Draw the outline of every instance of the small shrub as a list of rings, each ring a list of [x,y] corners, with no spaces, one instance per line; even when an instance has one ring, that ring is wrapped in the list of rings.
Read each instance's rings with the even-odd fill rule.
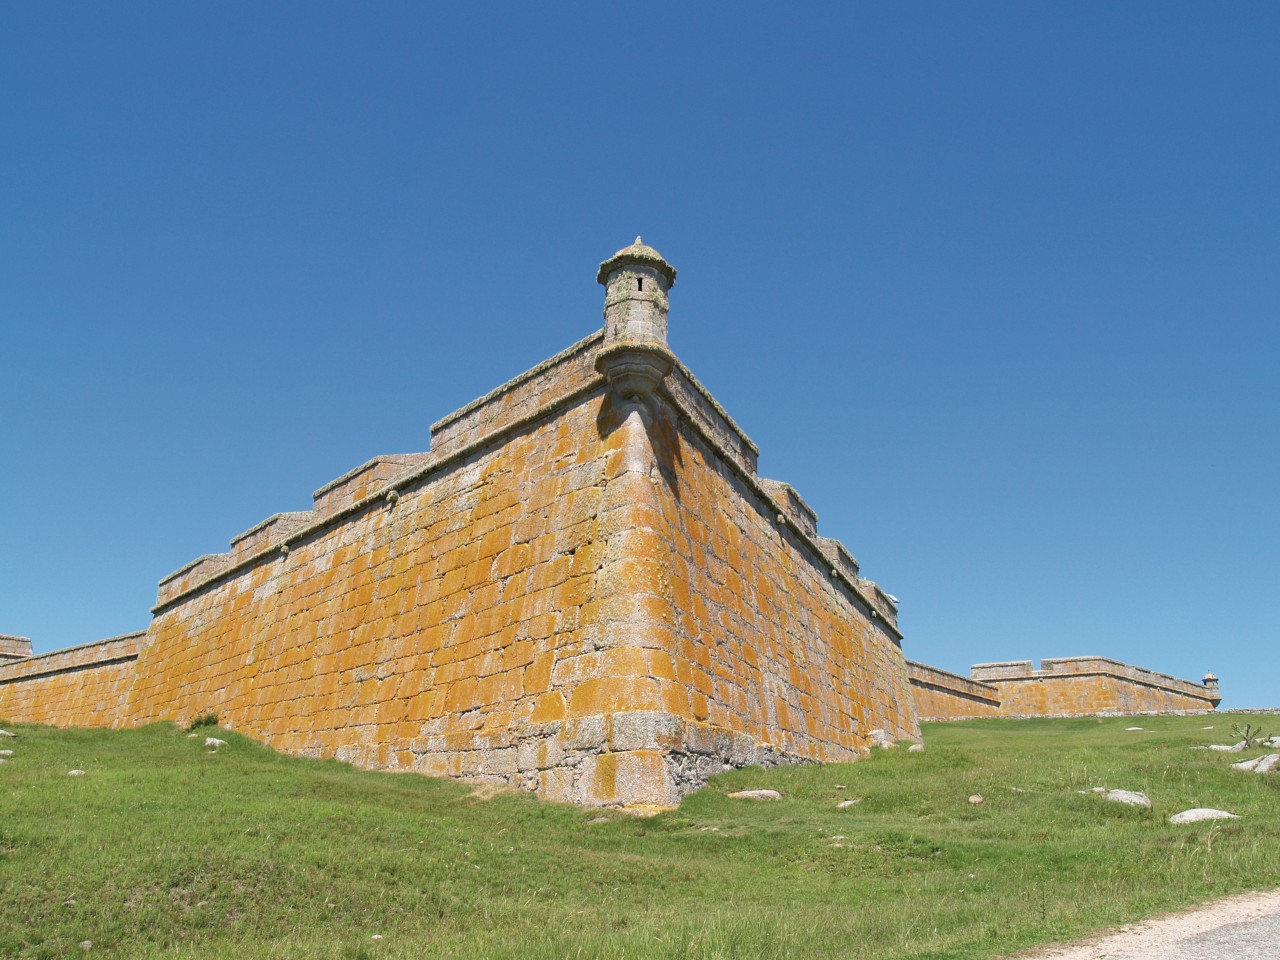
[[[216,712],[212,711],[208,711],[197,716],[191,721],[187,727],[187,731],[194,731],[200,728],[207,727],[216,727],[218,724],[218,716]]]
[[[1246,723],[1243,728],[1238,724],[1232,724],[1232,735],[1244,743],[1245,749],[1253,748],[1269,738],[1267,734],[1259,727]]]

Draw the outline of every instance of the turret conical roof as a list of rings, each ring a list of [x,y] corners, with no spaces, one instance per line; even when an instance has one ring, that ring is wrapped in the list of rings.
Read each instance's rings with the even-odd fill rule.
[[[602,263],[598,272],[597,281],[602,284],[606,284],[608,274],[618,267],[626,263],[637,263],[652,267],[663,273],[667,278],[669,285],[674,285],[676,274],[675,268],[663,258],[657,250],[643,243],[642,237],[637,236],[634,243],[617,251],[613,256]]]

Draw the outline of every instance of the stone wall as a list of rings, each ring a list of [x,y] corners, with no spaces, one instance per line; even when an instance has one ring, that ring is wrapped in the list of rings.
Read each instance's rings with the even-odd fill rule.
[[[278,514],[233,539],[229,553],[203,557],[162,580],[148,634],[84,647],[5,668],[12,679],[0,709],[16,721],[132,725],[217,712],[222,723],[290,753],[337,757],[360,765],[512,783],[556,799],[637,807],[670,805],[711,774],[736,764],[853,759],[865,753],[872,729],[905,739],[918,738],[892,605],[837,542],[816,537],[816,517],[792,488],[754,477],[754,446],[684,369],[672,389],[639,404],[618,398],[591,366],[597,335],[437,425],[441,443],[429,453],[377,458],[316,492],[312,512]]]
[[[918,716],[921,721],[955,720],[999,716],[1001,707],[999,690],[994,686],[913,661],[907,661],[907,668]]]
[[[147,640],[146,633],[133,633],[0,665],[0,717],[13,722],[46,723],[62,726],[117,726],[125,714],[125,701],[135,674],[135,663]]]
[[[852,581],[834,568],[807,524],[790,521],[787,511],[794,490],[754,478],[736,455],[737,443],[724,449],[715,441],[718,431],[736,429],[727,423],[710,432],[668,394],[637,412],[636,474],[649,480],[635,495],[653,502],[653,513],[636,526],[648,530],[651,542],[635,552],[652,558],[646,576],[654,585],[651,609],[653,629],[664,645],[673,632],[675,719],[684,721],[685,743],[671,752],[677,783],[696,782],[728,765],[787,760],[851,760],[865,753],[871,730],[882,730],[895,739],[919,739],[896,628],[858,588],[867,581]],[[720,741],[714,749],[693,748],[709,739]]]
[[[999,692],[1002,716],[1078,716],[1209,712],[1220,702],[1217,685],[1206,686],[1102,657],[1043,659],[1040,670],[1033,670],[1031,661],[1021,661],[974,665],[971,678],[994,686]]]
[[[513,781],[536,788],[569,754],[520,748],[546,738],[546,723],[564,724],[579,685],[552,683],[557,664],[591,643],[592,623],[582,608],[592,600],[608,538],[596,535],[607,451],[597,430],[602,390],[582,403],[476,448],[463,446],[397,488],[394,499],[375,491],[337,520],[294,536],[286,553],[270,548],[242,568],[158,606],[150,632],[155,643],[141,662],[127,710],[129,723],[178,720],[212,709],[231,726],[287,752],[344,759],[364,766]]]

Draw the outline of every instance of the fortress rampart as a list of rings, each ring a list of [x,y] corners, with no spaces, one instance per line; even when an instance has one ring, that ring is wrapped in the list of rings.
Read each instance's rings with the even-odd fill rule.
[[[1043,717],[1200,713],[1214,710],[1220,700],[1217,678],[1209,674],[1202,685],[1103,657],[1044,659],[1037,671],[1031,661],[1014,661],[973,665],[970,679],[917,663],[909,663],[909,675],[921,720],[965,719],[984,716]]]
[[[931,666],[907,660],[908,674],[920,721],[963,719],[999,716],[1001,705],[999,690],[992,685],[970,679]]]
[[[85,726],[110,726],[117,723],[122,714],[138,656],[146,643],[146,633],[133,633],[44,654],[0,664],[0,716],[24,722]]]
[[[148,632],[0,666],[0,715],[15,721],[127,726],[216,712],[222,722],[287,752],[344,759],[363,766],[487,780],[534,789],[547,798],[636,808],[670,806],[713,773],[738,765],[854,759],[865,753],[875,730],[895,739],[919,738],[894,604],[837,541],[818,536],[817,516],[790,486],[756,476],[756,446],[666,346],[667,295],[676,271],[640,241],[603,263],[598,279],[606,288],[605,328],[432,426],[430,452],[378,457],[315,492],[311,511],[276,514],[233,539],[228,553],[202,557],[161,580]]]

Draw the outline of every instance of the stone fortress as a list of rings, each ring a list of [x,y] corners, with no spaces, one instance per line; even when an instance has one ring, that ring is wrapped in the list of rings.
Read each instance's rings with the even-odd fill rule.
[[[0,717],[13,722],[126,727],[216,713],[221,723],[286,752],[365,766],[506,783],[551,799],[643,810],[672,806],[716,772],[741,765],[856,760],[875,744],[919,740],[918,718],[1059,713],[1100,705],[1103,710],[1211,709],[1208,689],[1107,661],[1049,661],[1033,677],[1029,663],[990,665],[970,680],[904,660],[895,600],[867,578],[841,542],[819,535],[816,516],[791,485],[757,476],[757,447],[667,346],[667,316],[676,269],[638,239],[601,264],[597,279],[605,287],[604,328],[431,426],[430,452],[379,456],[314,492],[312,510],[274,515],[232,539],[230,552],[200,557],[161,580],[149,629],[35,657],[23,638],[0,637]]]

